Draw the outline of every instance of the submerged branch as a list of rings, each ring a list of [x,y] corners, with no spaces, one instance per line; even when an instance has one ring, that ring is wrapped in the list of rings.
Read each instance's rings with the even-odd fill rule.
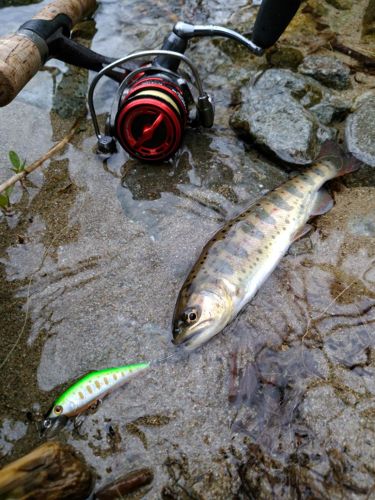
[[[366,55],[358,51],[344,45],[335,40],[334,39],[331,43],[332,48],[335,50],[345,54],[357,60],[362,63],[366,67],[371,68],[375,68],[375,58]]]
[[[4,192],[7,188],[13,185],[18,181],[20,181],[33,171],[40,167],[44,162],[52,157],[66,146],[73,137],[77,129],[78,123],[78,119],[74,124],[72,128],[66,136],[52,147],[41,157],[30,165],[25,167],[23,171],[14,175],[1,184],[0,185],[0,193]]]

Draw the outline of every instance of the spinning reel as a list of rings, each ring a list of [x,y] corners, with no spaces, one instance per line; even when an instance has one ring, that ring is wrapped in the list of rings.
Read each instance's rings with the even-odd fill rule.
[[[174,154],[182,142],[184,130],[187,124],[198,126],[211,127],[214,119],[214,107],[209,96],[204,91],[197,69],[187,57],[180,53],[168,50],[150,50],[129,55],[111,64],[98,73],[90,87],[88,97],[89,108],[92,116],[95,132],[97,136],[99,150],[104,153],[111,153],[116,150],[116,138],[121,145],[131,156],[148,161],[165,160]],[[106,125],[106,135],[101,135],[94,107],[93,96],[94,90],[100,78],[105,75],[108,70],[134,59],[149,57],[155,55],[169,57],[176,67],[180,61],[184,61],[191,69],[199,95],[197,100],[195,117],[190,119],[189,108],[195,102],[187,82],[176,72],[154,63],[137,69],[124,78],[117,91]]]
[[[236,41],[257,55],[262,55],[265,49],[274,44],[284,31],[299,7],[301,0],[263,0],[256,19],[251,40],[230,29],[218,26],[204,25],[199,26],[178,22],[159,50],[150,50],[134,53],[117,60],[96,53],[76,43],[69,38],[70,29],[79,19],[95,7],[95,0],[54,0],[30,21],[21,26],[17,33],[6,38],[0,39],[0,106],[9,103],[48,58],[54,57],[63,61],[99,72],[92,81],[88,94],[88,102],[98,143],[99,152],[110,154],[116,150],[116,141],[132,156],[144,161],[160,161],[169,159],[180,147],[187,126],[211,128],[214,121],[214,106],[211,98],[205,91],[196,67],[185,54],[190,39],[195,37],[222,36]],[[94,93],[97,83],[104,75],[120,82],[105,127],[105,132],[101,133],[95,110]],[[195,100],[188,81],[179,73],[179,67],[183,62],[190,70],[198,96]],[[30,53],[26,65],[20,67],[17,51],[24,56],[25,51]]]

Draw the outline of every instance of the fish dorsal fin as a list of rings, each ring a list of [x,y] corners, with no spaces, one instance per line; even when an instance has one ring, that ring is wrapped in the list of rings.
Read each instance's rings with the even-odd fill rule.
[[[314,227],[309,224],[307,224],[304,226],[295,233],[292,238],[292,242],[294,242],[309,233],[313,228]]]
[[[315,200],[311,210],[310,215],[312,217],[319,215],[322,215],[330,211],[334,204],[332,197],[324,187],[317,192]]]

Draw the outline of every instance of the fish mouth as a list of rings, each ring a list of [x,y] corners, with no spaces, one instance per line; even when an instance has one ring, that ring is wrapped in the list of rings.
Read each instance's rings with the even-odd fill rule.
[[[179,337],[180,332],[178,328],[174,329],[173,334],[174,339],[173,337],[172,343],[177,346],[179,345],[186,344],[190,343],[190,341],[200,335],[205,328],[204,324],[210,323],[213,321],[211,319],[207,319],[201,323],[199,328],[195,331],[190,332],[187,336],[183,336]]]

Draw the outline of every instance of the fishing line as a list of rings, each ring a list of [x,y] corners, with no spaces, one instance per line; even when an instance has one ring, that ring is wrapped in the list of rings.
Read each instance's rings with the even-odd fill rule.
[[[159,366],[170,360],[174,358],[181,359],[181,360],[186,357],[187,357],[185,352],[181,351],[177,351],[175,352],[170,354],[164,357],[151,360],[149,363],[150,364],[150,368],[153,367]]]

